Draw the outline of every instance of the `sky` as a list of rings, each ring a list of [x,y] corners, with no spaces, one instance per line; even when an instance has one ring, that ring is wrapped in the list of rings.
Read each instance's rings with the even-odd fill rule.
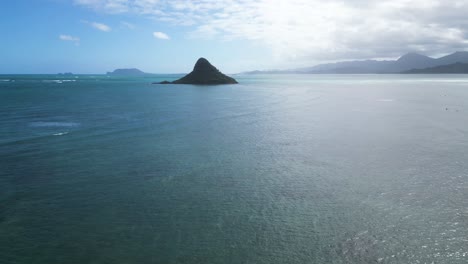
[[[286,69],[310,66],[320,63],[359,59],[393,59],[411,51],[435,57],[468,49],[468,0],[395,0],[391,1],[361,0],[320,0],[87,0],[17,0],[0,2],[0,73],[55,73],[62,72],[85,73],[103,73],[119,68],[138,68],[146,72],[157,73],[185,73],[190,71],[198,57],[205,57],[223,72],[230,73],[261,69]]]

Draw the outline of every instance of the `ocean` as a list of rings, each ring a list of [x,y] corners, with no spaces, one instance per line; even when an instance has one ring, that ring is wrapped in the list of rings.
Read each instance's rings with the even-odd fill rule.
[[[0,262],[5,264],[76,263],[341,263],[468,263],[468,75],[234,75],[241,84],[220,86],[158,85],[150,84],[176,76],[112,77],[101,75],[0,75]]]

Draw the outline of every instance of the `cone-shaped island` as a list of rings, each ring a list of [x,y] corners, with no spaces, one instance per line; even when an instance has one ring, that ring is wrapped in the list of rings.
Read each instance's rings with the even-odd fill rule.
[[[197,60],[197,61],[192,72],[181,78],[172,82],[164,81],[158,84],[186,84],[207,85],[230,84],[237,84],[238,82],[233,78],[226,75],[222,73],[207,60],[205,58],[201,58]]]

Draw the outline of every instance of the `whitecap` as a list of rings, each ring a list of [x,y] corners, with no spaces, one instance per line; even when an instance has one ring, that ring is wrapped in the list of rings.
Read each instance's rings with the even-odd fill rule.
[[[1,82],[9,82],[12,80],[8,79],[0,79]]]
[[[54,136],[60,136],[68,134],[70,132],[59,132],[61,133],[56,133],[52,135]]]
[[[79,123],[71,122],[45,122],[42,121],[38,122],[34,122],[30,123],[30,126],[33,127],[74,127],[79,126]]]
[[[376,101],[381,102],[392,102],[395,100],[391,99],[379,99]]]
[[[62,83],[62,80],[44,80],[41,82],[48,83]]]

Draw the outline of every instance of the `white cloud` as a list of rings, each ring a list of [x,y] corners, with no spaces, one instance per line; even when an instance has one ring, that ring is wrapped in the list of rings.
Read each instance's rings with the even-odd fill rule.
[[[90,25],[96,29],[97,29],[101,31],[107,32],[111,31],[111,28],[107,25],[100,23],[94,22],[90,22]]]
[[[69,35],[65,35],[61,34],[63,35],[59,35],[59,39],[63,41],[70,41],[76,43],[74,44],[79,44],[80,38]]]
[[[104,32],[108,32],[111,31],[111,27],[105,24],[96,22],[92,22],[85,20],[81,20],[81,22],[87,24],[96,29]],[[91,0],[85,0],[88,1],[93,1]]]
[[[162,32],[153,32],[153,36],[158,39],[167,40],[171,39],[170,38],[168,35]]]
[[[189,26],[187,30],[195,29],[188,35],[199,38],[213,38],[227,40],[237,39],[246,40],[260,44],[271,50],[276,59],[286,61],[293,59],[297,61],[327,61],[347,59],[396,57],[410,51],[422,52],[429,55],[435,55],[468,48],[468,0],[449,1],[443,0],[385,0],[381,1],[365,0],[344,1],[340,0],[256,0],[199,0],[195,2],[191,0],[75,0],[76,4],[89,7],[102,12],[113,13],[127,13],[137,15],[180,26]]]

